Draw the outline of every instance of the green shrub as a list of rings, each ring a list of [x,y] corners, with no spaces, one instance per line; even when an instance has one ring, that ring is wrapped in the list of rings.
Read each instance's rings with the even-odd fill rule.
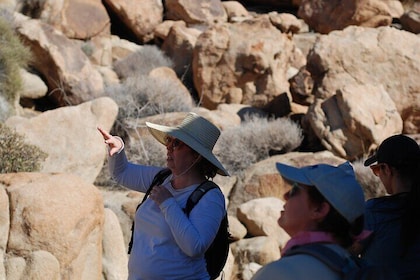
[[[133,77],[139,75],[148,75],[150,71],[156,68],[161,67],[166,67],[173,68],[173,64],[172,60],[163,53],[157,46],[151,45],[145,45],[139,50],[114,63],[114,69],[120,78],[124,79],[129,77]]]
[[[20,135],[4,124],[0,123],[0,173],[27,172],[39,171],[41,167],[41,163],[47,158],[47,154],[37,147],[26,143],[25,144],[24,137]]]
[[[29,49],[22,44],[18,36],[14,31],[8,19],[7,12],[1,9],[0,14],[0,94],[8,103],[14,104],[18,96],[18,93],[22,86],[22,83],[19,71],[20,67],[26,67],[30,59],[31,55]]]
[[[231,174],[241,174],[246,168],[255,163],[270,157],[270,153],[287,153],[297,148],[301,143],[303,138],[301,128],[289,119],[285,118],[271,120],[254,116],[253,118],[248,117],[240,126],[225,130],[221,134],[220,138],[216,145],[215,153]]]

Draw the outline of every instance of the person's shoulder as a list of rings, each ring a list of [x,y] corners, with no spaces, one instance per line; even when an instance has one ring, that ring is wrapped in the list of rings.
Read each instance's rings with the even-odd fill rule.
[[[263,280],[278,279],[279,275],[282,275],[282,279],[293,279],[293,273],[294,267],[289,265],[289,261],[284,258],[279,260],[270,263],[264,266],[259,270],[257,272],[252,279],[253,280]],[[292,260],[292,264],[294,263]]]
[[[207,192],[212,195],[219,197],[224,197],[223,191],[222,190],[219,185],[212,181],[208,181],[204,183],[202,187],[207,190],[204,192]]]
[[[365,205],[367,210],[371,210],[379,208],[387,208],[400,207],[404,202],[406,194],[400,194],[398,195],[394,195],[384,196],[373,198],[367,200]]]
[[[278,260],[270,263],[266,265],[257,272],[254,280],[260,280],[279,279],[279,275],[282,275],[281,279],[291,279],[295,280],[304,279],[308,279],[309,275],[313,279],[338,279],[336,274],[326,265],[320,260],[315,257],[308,254],[297,254],[295,255],[285,256]]]

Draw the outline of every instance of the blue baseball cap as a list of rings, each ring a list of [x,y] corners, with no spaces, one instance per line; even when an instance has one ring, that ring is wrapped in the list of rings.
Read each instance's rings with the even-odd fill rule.
[[[331,205],[335,209],[351,224],[359,217],[364,214],[365,208],[365,200],[363,191],[355,176],[353,168],[349,162],[346,162],[338,166],[334,166],[326,164],[320,164],[307,166],[299,168],[280,163],[276,163],[276,166],[280,174],[287,180],[310,186],[314,186]]]

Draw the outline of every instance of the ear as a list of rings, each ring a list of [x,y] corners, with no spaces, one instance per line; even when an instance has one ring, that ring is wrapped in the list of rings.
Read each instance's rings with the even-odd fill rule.
[[[393,170],[391,166],[385,163],[383,168],[382,171],[383,172],[385,172],[383,173],[387,175],[391,175],[393,174]]]
[[[312,214],[313,218],[320,221],[324,219],[330,211],[331,207],[330,204],[324,201],[324,202],[321,203],[315,206],[314,206]]]

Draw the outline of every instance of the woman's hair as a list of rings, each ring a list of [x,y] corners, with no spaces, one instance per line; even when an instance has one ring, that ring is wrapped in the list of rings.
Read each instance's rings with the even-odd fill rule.
[[[318,229],[327,232],[331,233],[337,241],[342,247],[347,248],[351,246],[354,241],[354,237],[358,235],[362,232],[363,228],[364,220],[364,214],[359,217],[351,224],[334,208],[330,205],[330,211],[322,222],[318,225]],[[319,205],[324,202],[329,203],[315,187],[307,188],[310,201],[315,204]]]
[[[406,197],[407,200],[405,205],[405,209],[403,213],[402,219],[401,236],[401,240],[404,245],[405,249],[413,243],[416,239],[420,238],[420,174],[420,162],[415,162],[411,164],[399,165],[400,166],[390,164],[397,172],[400,179],[403,184],[410,187],[409,193]]]
[[[213,164],[203,157],[201,157],[201,160],[196,164],[197,168],[201,175],[205,176],[207,180],[215,177],[217,173],[218,169],[217,167],[213,165]]]

